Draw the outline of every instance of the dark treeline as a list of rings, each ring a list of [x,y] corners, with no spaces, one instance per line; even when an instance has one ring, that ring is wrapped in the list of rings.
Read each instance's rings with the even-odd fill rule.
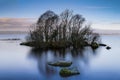
[[[49,10],[47,11],[41,15],[36,24],[35,24],[31,26],[35,29],[30,30],[30,33],[28,37],[27,38],[27,42],[29,43],[22,43],[31,46],[37,47],[40,48],[66,48],[70,47],[77,48],[84,48],[82,47],[87,46],[93,44],[95,44],[91,46],[97,46],[100,40],[99,39],[99,34],[95,33],[93,33],[92,28],[91,30],[90,25],[86,25],[86,21],[84,17],[79,14],[73,14],[73,11],[69,10],[67,10],[63,11],[60,15],[57,14],[52,11]]]

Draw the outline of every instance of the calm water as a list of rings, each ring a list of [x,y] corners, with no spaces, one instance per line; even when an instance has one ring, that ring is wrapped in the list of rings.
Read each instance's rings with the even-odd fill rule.
[[[94,51],[90,49],[92,48],[86,47],[84,51],[79,51],[79,53],[73,52],[72,54],[69,50],[63,51],[44,51],[46,52],[41,51],[37,51],[30,48],[31,47],[21,46],[19,45],[21,41],[23,41],[25,37],[24,35],[19,35],[15,34],[13,35],[9,35],[5,34],[7,35],[0,35],[0,39],[15,38],[20,38],[23,40],[15,41],[0,41],[0,80],[57,80],[55,79],[60,80],[120,80],[120,36],[118,35],[106,35],[102,36],[102,42],[107,44],[113,48],[107,51],[104,46]],[[55,60],[63,60],[72,61],[73,63],[71,67],[75,67],[76,68],[80,71],[80,75],[64,78],[59,75],[59,72],[60,68],[58,67],[52,67],[47,64],[47,62],[53,61],[57,61]]]

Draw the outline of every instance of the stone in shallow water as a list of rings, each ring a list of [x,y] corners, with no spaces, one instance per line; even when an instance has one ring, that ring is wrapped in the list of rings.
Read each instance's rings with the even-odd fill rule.
[[[61,77],[62,76],[63,77],[67,77],[80,74],[80,73],[77,69],[71,68],[73,69],[68,68],[64,68],[62,69],[61,69],[59,73]]]
[[[55,66],[63,67],[67,67],[71,66],[72,62],[64,61],[58,61],[56,62],[48,62],[48,65]]]
[[[107,46],[106,49],[108,49],[108,50],[112,48],[109,46]]]

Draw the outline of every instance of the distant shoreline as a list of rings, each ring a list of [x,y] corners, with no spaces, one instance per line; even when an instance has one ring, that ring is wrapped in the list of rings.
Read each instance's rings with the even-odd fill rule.
[[[99,33],[101,35],[120,35],[120,30],[93,30],[94,33]],[[5,34],[28,34],[30,32],[28,31],[0,31],[0,35]]]
[[[120,30],[106,30],[98,29],[94,29],[93,32],[95,33],[99,33],[101,35],[120,35]]]
[[[3,34],[28,34],[30,32],[24,31],[0,31],[0,35]]]

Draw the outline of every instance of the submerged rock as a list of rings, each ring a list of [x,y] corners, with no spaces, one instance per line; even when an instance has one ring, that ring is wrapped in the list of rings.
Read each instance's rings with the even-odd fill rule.
[[[62,68],[64,69],[61,69],[59,73],[61,75],[59,76],[66,77],[67,77],[80,74],[80,72],[76,69]]]
[[[55,66],[63,67],[67,67],[71,66],[72,62],[62,61],[58,61],[56,62],[49,62],[48,65]]]

